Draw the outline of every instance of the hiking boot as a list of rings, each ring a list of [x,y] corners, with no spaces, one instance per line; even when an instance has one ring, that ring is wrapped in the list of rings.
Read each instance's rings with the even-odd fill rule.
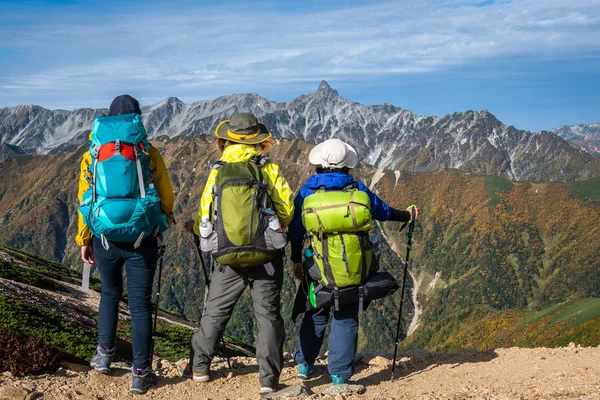
[[[331,375],[332,381],[333,381],[333,385],[336,386],[346,384],[350,383],[349,382],[349,380],[338,375]]]
[[[90,367],[96,371],[103,374],[110,374],[110,366],[114,355],[116,351],[116,345],[111,348],[106,348],[102,346],[98,345],[96,353],[92,358],[90,362]]]
[[[148,389],[157,384],[158,379],[156,375],[152,370],[150,366],[143,370],[132,368],[132,385],[130,391],[131,394],[145,394],[148,390]]]
[[[210,382],[211,378],[209,373],[207,373],[193,372],[192,376],[192,380],[195,382]]]
[[[315,369],[314,365],[311,365],[305,362],[298,364],[298,368],[297,377],[301,379],[307,379],[312,375],[314,374],[315,370]]]
[[[275,390],[273,387],[265,386],[263,387],[261,387],[259,391],[259,395],[264,397],[265,396],[269,395],[275,392]]]

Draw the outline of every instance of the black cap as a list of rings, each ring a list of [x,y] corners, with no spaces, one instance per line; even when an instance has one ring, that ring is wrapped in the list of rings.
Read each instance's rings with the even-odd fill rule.
[[[136,99],[129,95],[120,95],[115,98],[112,102],[109,109],[109,115],[113,116],[118,115],[125,114],[136,113],[141,115],[141,110],[139,106],[139,103]]]

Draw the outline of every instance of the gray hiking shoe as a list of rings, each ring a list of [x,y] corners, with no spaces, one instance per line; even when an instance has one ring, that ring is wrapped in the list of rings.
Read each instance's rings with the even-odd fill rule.
[[[267,386],[264,386],[260,388],[259,393],[260,396],[265,397],[275,392],[275,388]]]
[[[116,351],[116,345],[109,349],[99,345],[98,344],[96,354],[92,358],[90,362],[90,367],[96,371],[103,374],[110,374],[110,366],[114,355]]]
[[[132,368],[132,385],[130,391],[131,394],[145,394],[149,389],[157,384],[158,380],[156,374],[152,371],[151,366],[143,370]]]
[[[211,377],[209,373],[205,373],[193,372],[192,376],[192,380],[195,382],[205,383],[211,381]]]

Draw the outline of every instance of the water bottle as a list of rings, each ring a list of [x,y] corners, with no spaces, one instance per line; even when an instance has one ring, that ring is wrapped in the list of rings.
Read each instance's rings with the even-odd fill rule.
[[[307,264],[311,265],[313,264],[312,260],[313,258],[313,254],[310,248],[306,248],[304,251],[304,259],[305,259]]]
[[[370,239],[371,243],[372,251],[374,256],[378,257],[380,254],[380,245],[378,241],[378,239],[376,235],[371,235]]]
[[[281,227],[281,225],[279,219],[275,213],[274,213],[270,216],[268,225],[270,229],[271,229],[274,231],[278,231]],[[268,210],[272,211],[271,210],[270,207]]]
[[[320,281],[322,277],[319,269],[313,258],[314,254],[310,248],[306,248],[304,251],[304,268],[308,270],[308,273],[311,278],[316,281]]]
[[[210,235],[213,229],[212,225],[208,218],[209,217],[202,217],[202,220],[199,228],[201,237],[206,238]]]
[[[83,292],[88,292],[90,280],[91,266],[89,263],[84,263],[84,265],[82,275],[82,286],[81,288]]]

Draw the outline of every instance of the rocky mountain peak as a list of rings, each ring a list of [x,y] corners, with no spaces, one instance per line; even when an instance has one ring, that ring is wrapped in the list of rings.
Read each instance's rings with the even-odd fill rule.
[[[277,137],[305,140],[314,144],[333,137],[341,138],[356,148],[363,160],[380,168],[416,171],[436,171],[448,168],[457,168],[468,172],[497,175],[516,180],[578,180],[600,175],[600,158],[568,148],[554,135],[543,136],[504,125],[489,110],[456,112],[440,118],[433,116],[422,116],[408,110],[389,105],[365,106],[342,97],[326,81],[322,81],[316,92],[301,96],[289,103],[278,103],[252,93],[242,93],[186,104],[173,96],[143,108],[143,120],[150,138],[166,135],[170,137],[211,134],[221,120],[230,118],[234,112],[250,111],[267,124]],[[24,107],[0,108],[0,142],[18,146],[26,152],[47,153],[78,145],[86,141],[93,120],[102,110],[81,109],[72,111],[47,110],[40,107],[33,109]],[[597,129],[591,126],[587,128],[574,128],[570,131],[583,132],[577,147],[599,152]],[[13,154],[7,150],[6,156]]]
[[[324,80],[322,80],[318,88],[316,93],[329,96],[339,96],[339,93],[334,89]]]

